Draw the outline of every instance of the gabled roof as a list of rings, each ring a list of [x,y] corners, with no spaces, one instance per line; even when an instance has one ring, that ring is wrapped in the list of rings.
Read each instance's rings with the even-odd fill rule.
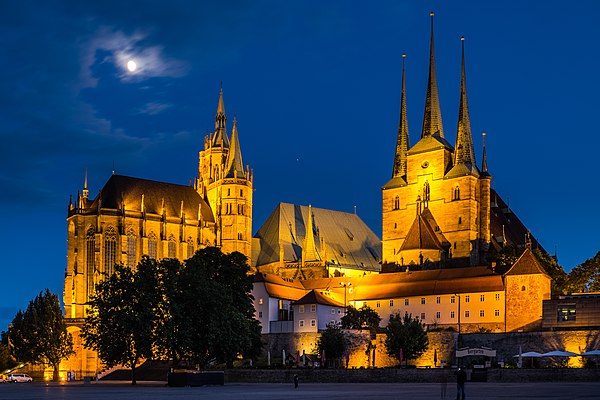
[[[442,250],[444,247],[450,245],[448,241],[439,229],[439,227],[429,209],[425,208],[419,215],[417,215],[401,247],[400,251],[420,249]]]
[[[398,177],[394,177],[387,182],[382,188],[384,189],[388,189],[392,188],[401,187],[407,186],[407,183],[403,177],[399,176]]]
[[[381,257],[381,241],[359,217],[355,214],[312,207],[313,219],[313,230],[315,249],[318,258],[334,265],[365,270],[376,271],[380,269],[379,261]],[[258,254],[254,254],[255,266],[265,265],[279,261],[280,247],[283,252],[284,262],[297,262],[301,261],[308,223],[308,207],[286,203],[280,203],[253,237],[259,241],[259,245],[253,247],[258,250]]]
[[[409,149],[407,154],[411,155],[430,151],[440,149],[447,149],[453,151],[452,145],[445,139],[437,134],[422,137],[418,142]]]
[[[547,275],[546,272],[530,249],[526,248],[525,250],[514,264],[509,269],[504,275],[515,275],[538,274],[542,274]]]
[[[315,290],[311,290],[304,296],[300,299],[293,303],[297,305],[306,304],[318,304],[331,306],[338,307],[345,307],[342,303],[336,301],[330,297],[322,294],[321,291]]]
[[[460,163],[453,166],[448,173],[445,174],[444,178],[452,178],[471,175],[471,176],[478,177],[481,175],[476,165],[470,163]]]
[[[90,206],[91,209],[97,208],[100,203],[101,209],[110,209],[121,210],[124,206],[127,211],[142,211],[142,195],[143,197],[143,212],[162,215],[163,205],[167,217],[180,217],[183,203],[183,211],[187,218],[198,219],[199,208],[203,221],[214,222],[214,217],[210,207],[192,187],[131,177],[119,175],[112,175]]]

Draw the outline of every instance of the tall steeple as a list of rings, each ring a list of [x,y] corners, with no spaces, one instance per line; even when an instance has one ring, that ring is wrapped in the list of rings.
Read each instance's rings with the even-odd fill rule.
[[[465,57],[464,52],[464,37],[461,37],[462,51],[461,84],[461,89],[459,111],[456,142],[455,149],[455,155],[454,164],[457,165],[462,163],[474,165],[476,164],[475,160],[472,135],[468,107],[466,88]]]
[[[89,196],[88,183],[88,174],[87,169],[86,167],[84,181],[84,185],[83,189],[82,194],[83,199],[87,200]]]
[[[214,146],[229,147],[229,142],[226,131],[226,116],[224,103],[223,96],[223,90],[221,86],[216,116],[215,125],[215,130],[212,145]]]
[[[320,260],[316,247],[314,235],[313,220],[313,214],[311,205],[309,203],[308,209],[308,213],[306,225],[306,231],[303,249],[302,250],[302,262],[303,264],[308,261],[316,261]]]
[[[428,83],[422,133],[421,137],[430,136],[437,133],[440,137],[444,137],[442,122],[441,111],[439,101],[434,52],[434,20],[433,22],[434,13],[430,12],[431,20],[430,56],[429,73]]]
[[[227,178],[244,178],[245,176],[243,163],[237,128],[237,119],[234,117],[230,146],[225,168],[224,175]]]
[[[483,151],[482,149],[482,170],[481,168],[482,175],[489,175],[487,163],[486,146],[486,134],[484,131],[482,134]]]
[[[407,155],[406,155],[409,145],[409,137],[406,104],[405,66],[405,53],[402,56],[402,86],[401,93],[400,116],[395,157],[392,177],[401,177],[406,176],[407,170]]]

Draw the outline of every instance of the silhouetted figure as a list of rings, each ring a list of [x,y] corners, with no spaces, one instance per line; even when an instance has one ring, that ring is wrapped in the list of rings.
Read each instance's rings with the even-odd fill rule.
[[[456,399],[459,400],[465,400],[465,390],[466,372],[461,368],[460,368],[456,371],[457,381],[457,395]]]
[[[296,373],[294,376],[294,385],[295,389],[297,389],[299,384],[299,377]]]

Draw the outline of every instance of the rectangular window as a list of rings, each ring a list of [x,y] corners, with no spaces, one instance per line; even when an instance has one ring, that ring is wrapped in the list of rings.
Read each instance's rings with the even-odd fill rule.
[[[425,298],[421,298],[421,304],[424,304],[422,305],[426,304],[426,299]]]
[[[441,303],[441,298],[439,295],[436,299],[436,303],[439,304]]]
[[[499,317],[500,315],[500,310],[496,309],[494,313],[496,317]]]
[[[420,317],[421,321],[424,321],[425,319],[425,313],[421,313]]]
[[[393,307],[394,305],[394,301],[392,298],[389,302],[390,307]]]
[[[479,316],[482,317],[486,316],[485,315],[485,311],[484,310],[480,310]]]
[[[304,320],[299,320],[299,327],[304,327]]]
[[[407,306],[409,305],[409,299],[404,299],[404,305]]]
[[[470,312],[469,310],[465,310],[465,316],[466,318],[470,317]]]
[[[436,317],[437,319],[441,318],[441,314],[438,310],[438,312],[436,312]]]
[[[455,296],[452,296],[450,300],[452,301],[450,301],[453,305],[455,302]]]
[[[560,322],[565,322],[576,321],[576,308],[575,304],[563,304],[565,305],[560,305],[557,310],[557,321]]]
[[[263,303],[263,298],[260,298],[259,300],[259,304],[262,305]]]
[[[317,320],[313,319],[311,321],[311,327],[315,327],[316,325],[316,321]]]
[[[341,315],[342,311],[343,310],[338,309],[337,312],[338,315]]]
[[[480,295],[480,302],[484,302],[485,300],[485,295],[481,294],[483,295]]]
[[[258,317],[261,318],[262,318],[263,314],[262,311],[259,311],[258,313]]]
[[[376,303],[376,307],[379,308],[380,308],[380,301],[377,301]]]
[[[465,301],[466,303],[470,302],[470,296],[468,295],[465,296]]]
[[[456,312],[452,311],[450,313],[450,318],[453,319],[455,318],[455,313]]]
[[[304,305],[299,305],[299,313],[304,313]]]
[[[500,294],[498,293],[494,295],[496,296],[495,297],[496,301],[499,301],[500,299]]]
[[[316,312],[316,304],[312,304],[311,307],[311,312]]]
[[[331,314],[335,314],[335,309],[333,308],[331,308]]]

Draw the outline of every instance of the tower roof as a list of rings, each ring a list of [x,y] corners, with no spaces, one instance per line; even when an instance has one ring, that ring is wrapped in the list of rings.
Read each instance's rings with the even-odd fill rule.
[[[215,130],[212,143],[213,146],[229,147],[229,140],[226,131],[226,116],[224,103],[223,96],[223,90],[221,86],[216,116],[215,123]]]
[[[226,165],[224,173],[226,178],[234,178],[236,177],[243,178],[245,175],[242,157],[237,128],[237,121],[235,117],[234,119],[230,144],[229,151],[227,156]]]
[[[426,97],[423,125],[421,137],[436,135],[438,135],[443,138],[444,136],[441,112],[438,93],[438,87],[437,83],[435,62],[434,41],[434,13],[430,12],[431,20],[430,54],[428,85]]]
[[[407,152],[409,145],[409,137],[407,116],[406,103],[405,67],[405,56],[403,53],[402,58],[402,83],[400,109],[400,115],[395,156],[392,178],[394,178],[406,176],[407,170]]]

